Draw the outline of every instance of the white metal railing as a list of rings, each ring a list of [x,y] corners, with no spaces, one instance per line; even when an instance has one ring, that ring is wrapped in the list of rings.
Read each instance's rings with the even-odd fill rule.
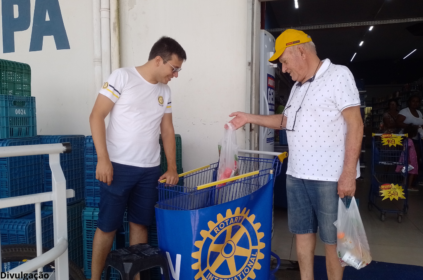
[[[35,204],[36,234],[36,239],[37,257],[24,263],[10,271],[10,273],[30,273],[35,270],[42,272],[43,267],[55,259],[55,271],[56,279],[68,279],[69,275],[68,259],[67,214],[67,206],[66,199],[71,198],[75,196],[74,190],[66,190],[66,181],[60,163],[60,153],[66,153],[71,152],[71,147],[69,143],[62,143],[58,144],[47,144],[22,146],[0,147],[0,158],[5,157],[10,157],[49,154],[49,163],[52,175],[52,191],[29,195],[0,199],[0,209],[30,204]],[[41,203],[53,200],[54,247],[43,255],[42,248],[41,204]],[[1,255],[1,250],[0,251],[0,273],[2,268]],[[0,249],[1,249],[1,240],[0,241]]]

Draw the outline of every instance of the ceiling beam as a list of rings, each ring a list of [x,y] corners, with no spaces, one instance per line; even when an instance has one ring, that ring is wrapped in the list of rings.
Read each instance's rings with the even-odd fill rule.
[[[402,23],[419,22],[423,22],[423,17],[417,17],[415,18],[405,18],[401,19],[383,20],[366,21],[358,22],[341,23],[331,24],[312,25],[300,26],[294,26],[269,29],[266,31],[276,33],[285,31],[287,29],[308,30],[321,29],[344,28],[349,27],[372,26],[380,25],[395,24]]]

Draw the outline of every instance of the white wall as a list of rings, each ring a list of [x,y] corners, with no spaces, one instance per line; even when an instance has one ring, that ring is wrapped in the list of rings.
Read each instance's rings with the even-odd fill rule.
[[[90,135],[88,118],[93,105],[95,94],[93,78],[92,6],[91,1],[81,0],[59,0],[60,7],[70,46],[70,49],[58,50],[52,36],[44,37],[43,47],[42,51],[29,52],[33,21],[35,0],[31,0],[31,25],[26,31],[15,32],[15,53],[3,53],[3,42],[0,43],[0,58],[30,64],[32,72],[32,96],[36,96],[37,110],[37,120],[38,134],[79,134]],[[2,24],[0,20],[0,41],[2,37]]]
[[[212,1],[182,0],[175,1],[163,0],[146,1],[126,0],[120,3],[121,37],[121,63],[123,67],[140,65],[146,62],[152,45],[163,35],[169,36],[177,40],[187,52],[187,60],[184,64],[178,78],[171,81],[169,85],[172,90],[172,102],[175,131],[182,136],[183,148],[183,169],[188,170],[214,162],[218,159],[217,144],[223,134],[223,125],[231,119],[227,116],[234,111],[244,111],[245,107],[247,75],[247,0],[216,0]],[[238,143],[243,149],[244,145],[244,132],[241,128],[238,132]]]
[[[120,0],[121,60],[121,66],[137,66],[146,62],[152,45],[163,35],[174,37],[186,50],[188,59],[184,64],[180,76],[169,84],[172,90],[174,124],[177,133],[182,135],[184,169],[187,170],[217,161],[217,144],[223,134],[223,125],[230,119],[228,115],[234,111],[245,111],[247,79],[247,47],[252,44],[248,40],[247,5],[252,1],[238,0],[218,0],[210,1],[188,0]],[[15,32],[15,53],[4,53],[0,42],[0,58],[27,63],[32,67],[32,95],[36,97],[38,134],[81,134],[90,135],[88,118],[98,91],[94,86],[93,51],[92,1],[80,0],[59,0],[62,15],[70,45],[69,50],[57,50],[52,37],[44,37],[43,51],[29,52],[35,1],[31,0],[31,25],[27,30]],[[245,132],[238,130],[238,143],[243,149]],[[2,29],[0,20],[0,34]]]

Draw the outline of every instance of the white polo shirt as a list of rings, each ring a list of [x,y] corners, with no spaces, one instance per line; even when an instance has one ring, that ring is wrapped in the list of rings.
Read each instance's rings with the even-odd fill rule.
[[[287,129],[292,131],[287,131],[289,150],[288,167],[287,174],[297,178],[322,181],[338,181],[343,169],[345,150],[347,126],[342,114],[343,109],[360,105],[359,93],[352,74],[347,67],[331,63],[329,59],[325,59],[312,82],[308,81],[302,85],[298,82],[294,84],[284,113],[287,118]],[[361,176],[358,162],[357,167],[357,177]]]
[[[112,73],[99,93],[109,98],[115,104],[110,113],[110,121],[107,128],[106,137],[107,148],[110,160],[117,163],[140,167],[154,167],[160,165],[160,147],[159,142],[160,126],[164,113],[172,113],[171,104],[171,92],[169,86],[161,83],[153,84],[146,81],[138,72],[135,67],[117,69]]]

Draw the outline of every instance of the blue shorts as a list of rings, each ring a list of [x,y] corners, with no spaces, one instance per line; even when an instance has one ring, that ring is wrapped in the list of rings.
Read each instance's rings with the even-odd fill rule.
[[[137,224],[148,226],[152,224],[154,217],[154,207],[158,198],[158,180],[161,175],[161,170],[159,166],[155,167],[147,168],[138,167],[125,165],[112,162],[113,168],[113,178],[112,183],[109,187],[106,183],[100,182],[100,196],[98,222],[97,226],[104,232],[111,232],[117,230],[122,224],[124,213],[128,208],[128,221]]]
[[[317,233],[318,229],[321,240],[325,243],[332,245],[337,243],[337,230],[333,223],[337,220],[338,204],[339,197],[337,193],[337,182],[319,181],[300,179],[287,175],[286,183],[287,191],[288,213],[288,220],[289,230],[294,234],[298,234]]]

